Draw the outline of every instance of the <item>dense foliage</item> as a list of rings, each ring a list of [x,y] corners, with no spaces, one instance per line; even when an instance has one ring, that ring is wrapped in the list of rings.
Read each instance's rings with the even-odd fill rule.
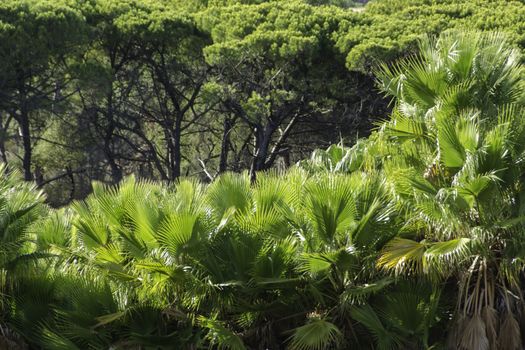
[[[524,320],[524,169],[525,140],[523,74],[519,51],[511,48],[504,35],[454,31],[420,41],[420,53],[376,69],[383,92],[394,99],[393,111],[374,133],[349,148],[334,145],[285,171],[261,171],[254,180],[249,172],[221,174],[210,185],[185,177],[168,184],[125,177],[116,187],[94,182],[92,195],[61,209],[50,209],[35,185],[20,180],[18,173],[1,168],[0,185],[2,341],[8,348],[79,349],[280,349],[521,349]],[[235,54],[235,49],[220,45],[209,52]],[[185,31],[185,21],[176,19],[172,24]]]
[[[525,3],[520,0],[377,0],[373,1],[325,0],[5,0],[0,2],[0,224],[0,349],[440,349],[518,350],[523,348],[525,259],[525,106],[523,56],[525,45]]]

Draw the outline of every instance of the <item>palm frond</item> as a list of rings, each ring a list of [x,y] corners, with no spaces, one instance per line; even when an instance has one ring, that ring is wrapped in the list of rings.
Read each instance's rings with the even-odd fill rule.
[[[290,339],[290,348],[296,350],[319,350],[333,348],[342,336],[341,332],[337,327],[337,326],[325,320],[319,319],[315,319],[300,327],[295,329],[294,333]]]

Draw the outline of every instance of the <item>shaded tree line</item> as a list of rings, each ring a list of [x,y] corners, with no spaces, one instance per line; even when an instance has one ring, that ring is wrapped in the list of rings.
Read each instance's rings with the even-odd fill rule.
[[[388,102],[380,95],[370,72],[381,61],[390,61],[410,53],[422,33],[438,33],[446,28],[467,26],[484,30],[500,29],[509,32],[509,40],[521,47],[523,43],[525,9],[520,1],[479,1],[474,3],[452,0],[437,3],[403,0],[370,2],[363,11],[354,11],[355,3],[346,1],[309,1],[195,0],[191,1],[87,0],[70,1],[5,0],[0,7],[0,158],[12,168],[22,169],[25,180],[34,180],[45,189],[52,204],[60,205],[91,192],[91,179],[114,184],[130,173],[145,178],[172,181],[182,176],[197,176],[209,182],[222,172],[248,170],[253,180],[257,171],[288,166],[307,156],[313,149],[341,141],[350,146],[357,137],[369,134],[374,122],[386,118],[389,110]]]
[[[368,95],[374,82],[366,74],[349,72],[344,66],[344,56],[335,50],[331,37],[344,13],[337,7],[317,7],[300,2],[284,3],[209,5],[157,1],[147,2],[126,0],[55,1],[9,1],[0,4],[1,42],[0,100],[2,130],[0,152],[3,161],[23,170],[25,180],[34,180],[47,190],[51,202],[59,204],[84,196],[90,189],[91,179],[115,184],[130,173],[145,178],[172,181],[182,176],[195,175],[210,181],[224,171],[249,169],[253,180],[256,172],[274,167],[278,163],[285,167],[298,160],[317,146],[355,137],[357,130],[364,132],[369,129],[368,115],[383,114],[386,106],[378,94]]]

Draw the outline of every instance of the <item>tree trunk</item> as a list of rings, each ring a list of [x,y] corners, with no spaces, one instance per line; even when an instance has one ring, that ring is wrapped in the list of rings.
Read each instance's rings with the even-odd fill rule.
[[[111,146],[113,135],[115,128],[113,104],[113,84],[109,93],[107,96],[108,102],[107,100],[106,116],[108,120],[109,124],[105,130],[104,141],[104,152],[108,163],[110,167],[111,171],[112,182],[116,184],[121,181],[123,176],[122,171],[116,162]]]
[[[222,140],[220,157],[219,164],[219,173],[224,173],[227,169],[228,159],[228,155],[230,140],[230,134],[233,127],[232,121],[229,117],[225,117],[223,128],[223,135]]]
[[[263,128],[258,126],[255,130],[255,147],[254,156],[250,170],[250,179],[253,184],[256,180],[256,172],[267,169],[266,161],[271,140],[275,127],[270,123]]]
[[[173,150],[172,159],[172,179],[175,180],[180,177],[181,173],[181,137],[182,129],[181,131],[183,115],[177,115],[175,122],[173,133]]]
[[[121,181],[123,176],[122,171],[116,162],[111,149],[110,141],[106,138],[104,144],[104,152],[108,163],[110,167],[111,173],[112,182],[116,184],[120,182]]]
[[[32,151],[31,140],[30,125],[28,113],[25,101],[21,104],[20,115],[18,119],[20,128],[20,132],[22,137],[24,154],[22,162],[24,174],[24,178],[27,182],[33,180],[33,175],[31,170],[32,158]]]
[[[6,137],[8,132],[9,120],[4,126],[3,116],[2,112],[1,114],[0,112],[0,125],[2,129],[0,131],[0,156],[3,163],[7,164],[8,160],[7,159],[7,155],[5,147]]]
[[[17,70],[18,79],[17,79],[19,98],[19,115],[15,116],[16,119],[19,125],[19,131],[22,138],[23,152],[22,165],[24,174],[24,178],[26,181],[30,181],[34,178],[31,170],[32,156],[31,136],[30,129],[29,113],[27,101],[27,93],[23,78],[24,75],[22,71]]]

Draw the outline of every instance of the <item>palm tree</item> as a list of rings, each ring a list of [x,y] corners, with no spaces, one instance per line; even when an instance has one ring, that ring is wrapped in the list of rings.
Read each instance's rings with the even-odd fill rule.
[[[378,249],[393,236],[394,207],[388,199],[384,182],[359,171],[350,176],[339,174],[310,174],[297,168],[283,174],[271,173],[261,174],[253,186],[246,174],[224,174],[208,187],[187,179],[169,187],[128,178],[117,187],[94,186],[94,193],[87,200],[74,204],[70,210],[44,220],[37,243],[41,250],[60,252],[62,259],[54,267],[52,278],[39,282],[50,286],[37,289],[47,291],[40,304],[53,305],[54,311],[44,311],[30,321],[45,324],[31,340],[45,347],[73,347],[154,344],[158,346],[168,343],[183,347],[201,341],[231,349],[278,347],[286,343],[297,349],[344,348],[356,340],[352,338],[354,305],[360,305],[392,284],[393,280],[382,273],[377,274],[374,265]],[[25,293],[19,303],[25,306],[34,295]],[[90,296],[98,302],[81,304],[78,300]],[[67,295],[75,287],[79,289],[68,298],[56,297]],[[148,327],[142,319],[157,320]],[[112,340],[118,335],[119,343]]]
[[[0,341],[0,346],[16,349],[25,347],[19,336],[21,329],[11,324],[13,306],[15,302],[15,297],[21,288],[21,278],[31,278],[37,275],[36,268],[41,259],[49,258],[49,255],[37,252],[33,249],[32,226],[47,210],[43,203],[44,197],[41,191],[33,184],[24,182],[18,171],[8,171],[6,165],[0,163],[0,293],[1,311],[2,315],[0,323],[1,332]]]
[[[9,322],[33,345],[47,349],[124,348],[148,347],[172,349],[196,346],[199,342],[198,332],[194,332],[185,315],[173,308],[170,299],[177,290],[159,291],[155,288],[156,280],[143,273],[159,266],[158,260],[164,261],[159,242],[153,235],[159,227],[161,233],[170,221],[167,214],[175,211],[167,197],[173,193],[170,188],[129,178],[114,189],[94,183],[94,193],[85,202],[80,202],[42,218],[36,222],[30,236],[33,254],[50,254],[55,258],[35,267],[34,274],[28,274],[26,270],[22,276],[17,276],[18,287],[12,304]],[[171,272],[172,262],[163,269]],[[189,198],[185,198],[179,203],[189,203]]]
[[[265,173],[259,176],[257,184],[251,187],[247,175],[225,174],[206,189],[206,212],[209,216],[208,227],[212,228],[203,244],[203,250],[193,256],[195,269],[193,274],[206,281],[196,290],[189,290],[194,302],[198,294],[199,313],[206,315],[206,327],[213,326],[212,332],[220,343],[219,334],[230,344],[235,338],[225,330],[234,330],[250,348],[273,348],[287,342],[291,348],[302,349],[345,348],[355,340],[351,337],[353,325],[351,313],[354,306],[367,300],[369,296],[378,293],[392,283],[392,279],[376,274],[374,263],[378,248],[393,236],[393,207],[386,197],[383,184],[379,179],[357,172],[350,176],[324,173],[310,174],[298,169],[293,169],[284,174]]]
[[[396,237],[385,246],[377,266],[400,275],[419,275],[437,282],[447,280],[457,282],[457,303],[451,335],[451,347],[462,349],[521,349],[521,330],[524,303],[522,291],[525,232],[523,224],[523,156],[525,149],[525,128],[523,122],[521,68],[516,51],[510,48],[502,35],[448,32],[435,39],[422,40],[420,55],[402,61],[393,67],[383,67],[380,73],[382,85],[386,92],[397,99],[392,118],[382,126],[378,137],[385,146],[387,158],[381,166],[399,210],[407,219]]]

